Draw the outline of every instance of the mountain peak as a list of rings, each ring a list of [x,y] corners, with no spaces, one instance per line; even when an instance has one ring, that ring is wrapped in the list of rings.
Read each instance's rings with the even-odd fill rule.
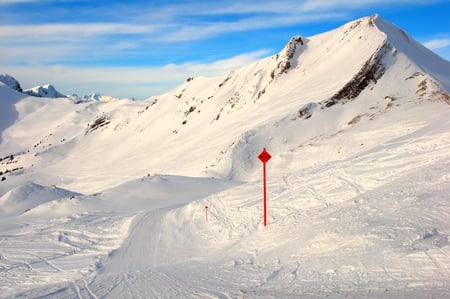
[[[379,31],[386,35],[386,43],[390,45],[394,50],[398,54],[404,55],[420,68],[424,73],[429,73],[438,80],[444,89],[450,92],[450,82],[448,74],[448,70],[450,69],[450,62],[439,56],[418,42],[405,31],[394,24],[376,15],[371,17],[374,24]]]
[[[133,98],[129,99],[127,98],[125,99],[121,99],[106,95],[105,95],[98,93],[93,93],[89,95],[80,96],[77,94],[68,95],[67,97],[72,100],[75,104],[78,104],[88,102],[110,102],[122,100],[134,100]]]
[[[39,97],[52,98],[65,98],[66,96],[58,91],[56,90],[54,86],[50,84],[48,84],[41,86],[37,86],[30,89],[25,90],[22,92],[31,96]]]

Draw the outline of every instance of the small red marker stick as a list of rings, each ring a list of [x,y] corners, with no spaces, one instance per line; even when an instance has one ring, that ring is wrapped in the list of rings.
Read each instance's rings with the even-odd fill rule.
[[[266,163],[270,160],[271,156],[267,151],[266,148],[263,148],[263,150],[259,155],[258,157],[261,162],[263,163],[263,199],[264,219],[264,226],[267,226],[267,205],[266,186]]]
[[[208,207],[206,204],[205,209],[205,219],[207,223],[208,221]]]

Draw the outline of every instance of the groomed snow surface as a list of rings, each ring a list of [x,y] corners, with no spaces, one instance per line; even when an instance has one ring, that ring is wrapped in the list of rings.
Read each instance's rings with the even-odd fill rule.
[[[192,78],[172,92],[140,102],[126,101],[73,103],[70,99],[33,98],[0,86],[1,123],[0,181],[0,298],[450,298],[450,107],[448,103],[449,64],[414,43],[407,44],[408,37],[392,25],[375,16],[353,22],[331,32],[298,41],[292,56],[288,46],[280,53],[220,78]],[[330,105],[325,102],[352,81],[381,48],[382,75],[363,85],[359,94]],[[257,157],[265,146],[273,157],[267,164],[268,227],[263,226],[262,164]],[[343,65],[350,52],[353,60]]]

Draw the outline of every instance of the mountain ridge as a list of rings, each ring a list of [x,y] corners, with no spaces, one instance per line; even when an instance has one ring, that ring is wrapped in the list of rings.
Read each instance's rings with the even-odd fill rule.
[[[23,90],[23,94],[24,93],[28,95],[36,97],[51,98],[65,98],[66,96],[56,90],[54,86],[50,84],[48,84],[41,86],[37,86],[30,89]]]
[[[180,164],[174,164],[164,159],[149,161],[147,166],[139,165],[133,172],[135,177],[151,168],[161,169],[171,174],[210,175],[241,180],[255,175],[256,165],[250,158],[263,145],[271,146],[272,140],[276,140],[279,152],[289,151],[308,139],[304,136],[284,132],[284,125],[295,131],[310,126],[306,123],[315,117],[322,118],[331,113],[327,109],[346,110],[340,106],[352,102],[355,110],[351,116],[332,116],[329,124],[323,126],[330,136],[365,118],[373,118],[394,105],[425,99],[449,103],[446,80],[439,81],[448,64],[442,59],[437,69],[436,56],[417,43],[397,27],[382,19],[377,14],[350,22],[334,30],[310,37],[293,36],[278,54],[262,59],[226,75],[214,78],[189,78],[177,88],[162,95],[140,102],[120,101],[106,105],[83,103],[76,109],[78,125],[70,128],[70,135],[57,128],[58,133],[50,132],[39,141],[28,142],[28,150],[37,151],[36,163],[45,163],[46,156],[70,169],[86,154],[94,159],[92,167],[97,168],[106,163],[113,164],[116,159],[129,161],[131,153],[130,149],[122,148],[110,156],[101,151],[95,140],[113,144],[122,144],[121,140],[127,140],[139,154],[133,153],[134,163],[147,156],[146,152],[180,157]],[[211,143],[202,151],[198,150],[197,139],[189,138],[200,133]],[[12,148],[3,154],[20,151],[19,145],[14,145],[14,129],[5,131]],[[47,105],[36,100],[22,104],[25,113],[33,107]],[[54,114],[54,124],[61,128],[69,128],[63,117]],[[422,65],[430,58],[433,62],[430,68],[439,74],[427,73]],[[224,141],[220,137],[222,131],[228,132],[231,139]],[[58,102],[47,102],[55,111],[59,111]],[[110,169],[117,177],[122,169]],[[41,142],[46,139],[52,144],[43,147]],[[67,157],[57,153],[71,151]],[[184,145],[178,148],[170,145],[180,143]],[[185,149],[192,157],[186,158]],[[82,167],[88,172],[91,167]],[[271,136],[264,136],[269,130]],[[185,165],[184,171],[178,166]],[[398,92],[398,84],[403,86]]]

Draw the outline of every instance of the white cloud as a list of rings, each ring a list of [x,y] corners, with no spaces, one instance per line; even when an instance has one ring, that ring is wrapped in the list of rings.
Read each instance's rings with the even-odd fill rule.
[[[0,0],[0,5],[5,4],[10,4],[21,3],[30,2],[34,2],[37,0]]]
[[[126,18],[119,18],[113,22],[91,23],[60,23],[54,24],[4,25],[0,26],[0,39],[7,45],[22,45],[28,47],[34,47],[33,43],[59,42],[69,43],[78,49],[80,43],[91,43],[102,38],[108,47],[110,43],[116,42],[116,49],[128,49],[131,44],[127,41],[122,43],[119,39],[127,36],[134,39],[133,43],[142,45],[146,43],[151,47],[152,43],[159,42],[197,41],[219,36],[224,34],[297,25],[333,19],[334,20],[348,19],[351,11],[361,7],[366,7],[389,2],[385,0],[370,0],[366,1],[350,0],[344,1],[332,0],[314,1],[310,0],[304,1],[291,0],[279,1],[268,1],[263,0],[252,3],[238,2],[231,3],[227,1],[187,3],[167,6],[143,6],[139,11],[132,5],[121,7]],[[396,3],[424,3],[417,0],[400,0]],[[11,3],[23,0],[0,0],[4,3]],[[104,9],[101,13],[106,16],[113,13]],[[229,14],[235,17],[228,18]]]
[[[93,37],[100,35],[123,34],[135,34],[150,33],[156,30],[156,26],[146,25],[136,25],[121,23],[62,23],[58,24],[43,24],[21,25],[4,25],[0,26],[0,39],[7,39],[7,43],[22,42],[30,43],[33,42],[58,41],[70,41],[74,39],[78,40],[82,38]]]
[[[338,19],[343,18],[344,14],[335,13],[313,14],[299,14],[295,12],[283,15],[263,16],[254,16],[234,21],[209,23],[205,24],[184,25],[176,26],[177,29],[169,32],[166,32],[158,38],[164,41],[169,41],[173,42],[178,41],[184,41],[201,40],[222,35],[228,33],[240,32],[272,28],[276,28],[313,22],[331,18]]]
[[[251,15],[234,19],[227,19],[223,21],[204,21],[196,19],[200,13],[182,6],[168,10],[162,7],[144,18],[143,15],[136,16],[129,18],[130,23],[117,22],[105,23],[71,23],[12,25],[0,25],[0,38],[8,44],[24,44],[53,42],[78,43],[83,42],[87,43],[102,37],[124,35],[134,35],[136,39],[143,39],[147,41],[172,42],[202,40],[228,33],[271,28],[276,28],[319,21],[325,19],[337,19],[344,18],[345,14],[332,12],[328,13],[315,13],[298,11],[287,6],[282,9],[276,9],[277,5],[269,4],[257,6],[245,5],[246,9],[238,5],[222,11],[223,14],[231,13],[240,14],[244,11],[248,11]],[[201,15],[210,15],[221,10],[217,8],[215,9],[201,11]]]
[[[84,49],[82,44],[76,44],[58,43],[51,46],[44,44],[35,44],[30,46],[22,44],[9,46],[5,45],[0,45],[0,64],[7,64],[11,65],[16,64],[27,64],[31,65],[38,64],[50,64],[60,60],[67,59],[69,56],[72,60],[76,60],[77,54],[84,50]]]
[[[450,37],[441,35],[421,42],[423,45],[440,56],[448,61],[450,61]]]
[[[355,10],[364,7],[372,7],[376,5],[400,5],[413,4],[421,5],[430,4],[438,2],[444,2],[447,0],[399,0],[395,1],[395,4],[390,0],[367,0],[363,1],[359,0],[323,0],[319,1],[315,0],[307,0],[302,2],[301,9],[305,11],[332,11],[351,10]]]
[[[209,63],[186,63],[175,67],[183,70],[186,75],[203,76],[218,76],[247,65],[261,58],[269,55],[269,50],[260,50],[249,53],[247,53]]]
[[[424,45],[428,48],[432,50],[436,50],[448,47],[450,47],[450,38],[442,38],[438,39],[434,39],[424,42]]]
[[[182,42],[199,41],[228,34],[264,29],[277,28],[317,22],[324,20],[340,20],[347,19],[361,7],[374,7],[379,4],[388,4],[388,0],[370,0],[366,1],[352,0],[342,1],[338,0],[308,1],[289,0],[273,1],[262,0],[255,2],[233,1],[222,1],[187,3],[172,5],[150,5],[137,8],[132,4],[122,6],[119,15],[115,6],[100,12],[103,17],[116,15],[117,18],[110,22],[70,23],[15,25],[0,25],[0,72],[9,72],[23,82],[24,87],[48,83],[52,83],[64,93],[76,92],[80,93],[99,92],[109,93],[114,96],[134,96],[140,98],[158,94],[171,88],[191,76],[215,76],[247,64],[267,54],[267,51],[257,51],[210,63],[189,62],[161,67],[88,67],[50,66],[59,63],[88,63],[97,59],[112,65],[120,58],[122,63],[129,53],[135,60],[153,58],[149,52],[154,53],[164,56],[177,55],[177,60],[190,60],[188,54],[174,47],[166,52],[168,46],[177,45]],[[448,59],[449,39],[437,39],[428,41],[425,45]],[[426,0],[398,0],[396,4],[428,4]],[[0,0],[0,4],[8,4],[35,0]],[[220,45],[207,45],[211,47],[217,46],[220,50]]]
[[[362,7],[368,7],[383,4],[392,4],[392,0],[367,0],[363,1],[357,0],[323,0],[319,1],[315,0],[281,0],[277,1],[271,0],[247,1],[219,1],[210,2],[184,3],[161,8],[154,10],[148,14],[154,17],[163,14],[166,19],[172,19],[177,16],[219,15],[228,15],[263,14],[268,16],[277,14],[280,15],[286,14],[290,15],[294,13],[303,14],[306,12],[313,13],[322,13],[324,12],[333,13],[351,9],[355,10]],[[429,4],[435,2],[444,2],[447,0],[397,0],[395,4]]]

